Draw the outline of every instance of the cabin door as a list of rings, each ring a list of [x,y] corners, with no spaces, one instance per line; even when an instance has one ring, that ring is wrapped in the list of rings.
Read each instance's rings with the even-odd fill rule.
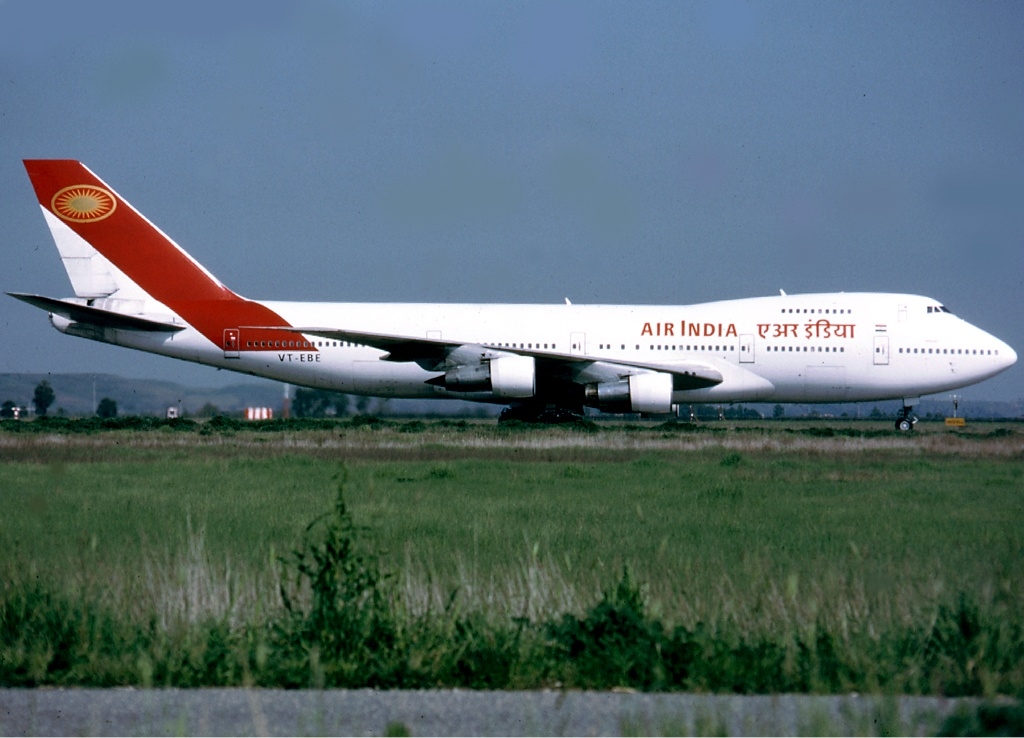
[[[755,359],[754,352],[754,344],[753,335],[741,335],[739,339],[739,344],[740,348],[739,355],[739,363],[754,363]]]
[[[889,337],[885,335],[876,335],[874,338],[874,346],[873,363],[876,365],[889,365]]]
[[[230,328],[224,329],[223,336],[223,343],[224,357],[237,359],[239,356],[240,333],[238,328]]]

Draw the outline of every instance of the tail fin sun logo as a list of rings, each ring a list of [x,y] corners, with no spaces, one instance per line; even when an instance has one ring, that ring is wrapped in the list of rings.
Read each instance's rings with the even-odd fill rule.
[[[92,185],[83,184],[66,187],[58,191],[51,200],[52,211],[67,222],[86,223],[98,221],[108,217],[114,212],[117,203],[115,198],[109,191]]]

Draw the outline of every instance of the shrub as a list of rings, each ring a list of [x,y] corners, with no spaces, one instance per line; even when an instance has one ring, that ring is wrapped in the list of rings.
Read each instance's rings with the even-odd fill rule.
[[[285,618],[274,627],[290,672],[283,677],[293,686],[379,687],[396,686],[394,682],[398,645],[398,627],[383,586],[388,577],[379,571],[375,558],[360,551],[355,541],[357,529],[344,501],[344,486],[347,472],[343,467],[333,511],[307,525],[304,541],[283,564],[295,571],[295,580],[281,584],[281,594],[286,612]],[[309,591],[308,605],[303,603],[303,591]]]
[[[584,688],[605,689],[621,685],[649,689],[664,686],[665,678],[660,652],[664,637],[661,623],[646,619],[641,592],[626,568],[614,590],[605,593],[601,601],[582,618],[567,614],[547,627],[547,634],[551,641],[551,657],[562,662],[563,678],[567,685]]]

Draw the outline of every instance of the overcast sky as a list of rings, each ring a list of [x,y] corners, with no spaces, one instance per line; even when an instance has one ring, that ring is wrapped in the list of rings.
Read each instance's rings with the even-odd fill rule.
[[[686,303],[787,292],[898,291],[928,295],[1022,351],[1024,340],[1024,2],[683,3],[517,2],[68,2],[0,0],[0,289],[66,296],[71,291],[21,163],[22,158],[79,158],[235,291],[254,298],[355,301]],[[4,296],[0,306],[0,372],[93,371],[215,385],[234,375],[59,335],[39,310]],[[1024,397],[1024,368],[964,391],[966,398],[1011,400]]]

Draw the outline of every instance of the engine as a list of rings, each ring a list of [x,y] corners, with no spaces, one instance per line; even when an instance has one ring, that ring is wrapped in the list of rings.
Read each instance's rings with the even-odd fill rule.
[[[527,356],[504,356],[485,361],[479,364],[465,364],[456,366],[445,373],[443,387],[454,392],[491,392],[496,398],[526,398],[534,396],[536,388],[535,358]]]
[[[607,412],[637,412],[657,414],[671,412],[672,406],[673,376],[665,373],[648,373],[644,374],[631,375],[622,380],[593,384],[586,387],[586,404]]]

